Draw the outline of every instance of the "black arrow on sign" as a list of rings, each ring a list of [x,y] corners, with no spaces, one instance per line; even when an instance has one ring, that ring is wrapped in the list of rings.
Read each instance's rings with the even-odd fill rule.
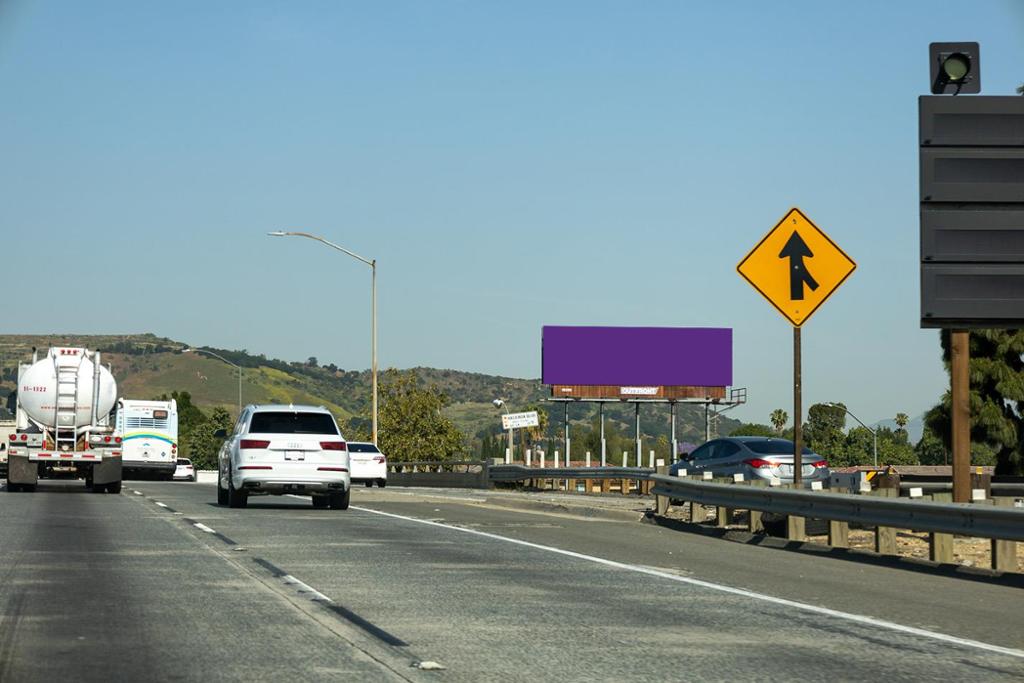
[[[790,258],[790,274],[791,300],[804,300],[804,283],[813,291],[817,289],[819,285],[806,269],[803,259],[807,257],[813,257],[813,253],[795,230],[779,254],[780,259]]]

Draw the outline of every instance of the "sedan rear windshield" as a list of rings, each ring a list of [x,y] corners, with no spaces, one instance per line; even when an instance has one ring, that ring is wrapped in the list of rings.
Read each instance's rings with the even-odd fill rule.
[[[308,434],[318,434],[337,435],[338,431],[334,419],[330,414],[317,412],[257,412],[252,415],[248,433]]]
[[[377,447],[372,444],[350,443],[349,441],[348,446],[348,451],[358,453],[378,453],[380,452]]]
[[[761,440],[744,441],[744,445],[752,451],[759,454],[768,455],[792,455],[794,451],[794,442],[783,439],[765,439]],[[803,447],[802,454],[814,454],[809,448]]]

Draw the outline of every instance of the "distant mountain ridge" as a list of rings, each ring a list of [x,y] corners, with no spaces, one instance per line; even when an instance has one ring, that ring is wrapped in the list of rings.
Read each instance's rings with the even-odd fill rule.
[[[236,413],[238,401],[238,374],[232,366],[206,354],[185,351],[191,344],[150,334],[108,335],[55,334],[51,335],[0,335],[0,364],[2,368],[0,399],[8,395],[15,389],[17,361],[30,361],[32,346],[44,350],[52,345],[80,346],[103,351],[103,363],[110,363],[121,395],[136,398],[151,398],[177,391],[189,391],[195,404],[207,410],[217,405]],[[244,351],[204,347],[242,367],[242,403],[301,403],[323,405],[335,413],[342,424],[354,417],[369,416],[371,400],[371,375],[369,370],[345,370],[330,364],[278,360]],[[562,406],[543,402],[551,393],[538,379],[522,379],[448,369],[414,367],[421,384],[440,388],[451,400],[445,411],[469,440],[469,450],[476,454],[484,437],[500,433],[500,414],[491,403],[496,398],[502,398],[513,412],[531,405],[550,406],[549,437],[555,443],[564,430]],[[703,408],[684,405],[678,410],[677,433],[680,441],[703,442]],[[668,407],[652,406],[642,409],[641,426],[645,440],[669,435]],[[612,404],[605,409],[609,427],[631,437],[634,429],[632,405]],[[573,405],[569,413],[574,437],[595,418],[597,407]],[[718,433],[727,434],[741,423],[724,416],[718,416]]]

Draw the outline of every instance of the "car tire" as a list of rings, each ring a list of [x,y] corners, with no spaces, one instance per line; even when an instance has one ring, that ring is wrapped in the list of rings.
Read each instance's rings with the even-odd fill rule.
[[[317,509],[325,509],[329,507],[330,501],[330,497],[327,495],[312,495],[312,506]]]
[[[217,489],[217,501],[219,505],[224,506],[228,505],[228,495],[227,490],[222,487],[221,482],[220,476],[218,474]]]
[[[373,481],[371,480],[369,480],[365,482],[365,486],[369,488],[373,486]]]
[[[385,488],[386,486],[386,479],[378,479],[377,482],[377,486],[380,488]]]
[[[349,508],[350,500],[350,489],[346,489],[344,492],[336,493],[338,492],[331,493],[329,499],[330,508],[333,510],[346,510]]]
[[[228,506],[232,508],[246,508],[248,496],[247,492],[235,489],[233,485],[232,480],[229,473],[228,490],[227,488]]]

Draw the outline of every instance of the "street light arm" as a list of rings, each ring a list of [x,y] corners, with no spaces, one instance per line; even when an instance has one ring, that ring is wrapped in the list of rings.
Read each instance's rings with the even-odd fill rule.
[[[341,246],[323,238],[309,233],[296,231],[276,231],[267,234],[274,236],[299,236],[304,237],[318,241],[337,250],[341,251],[358,260],[372,267],[375,267],[375,260],[367,259]]]
[[[835,403],[827,403],[832,407],[843,407],[844,411],[857,422],[871,433],[874,434],[876,430],[874,430],[869,427],[864,423],[846,407]]]
[[[199,353],[204,353],[213,356],[234,367],[237,369],[242,369],[238,365],[234,363],[220,355],[214,352],[205,350],[205,349],[194,348],[189,350]]]

